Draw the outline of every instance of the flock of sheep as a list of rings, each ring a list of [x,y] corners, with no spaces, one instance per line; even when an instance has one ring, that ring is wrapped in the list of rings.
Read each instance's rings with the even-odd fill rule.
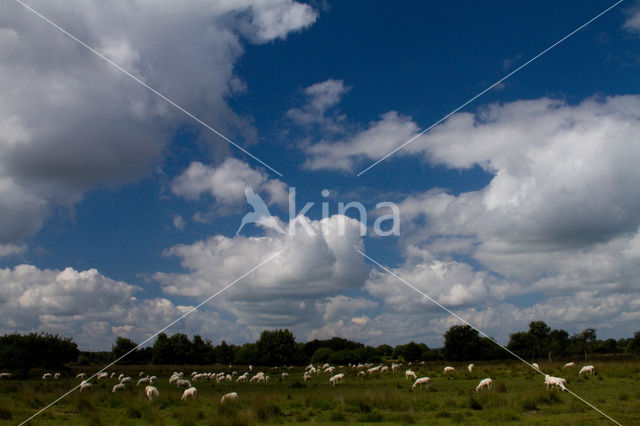
[[[355,368],[357,372],[356,377],[363,377],[369,375],[385,373],[390,370],[395,373],[402,365],[394,363],[390,367],[381,365],[375,366],[371,364],[359,364],[355,366],[350,365],[350,367]],[[311,364],[305,368],[303,379],[305,382],[312,379],[313,374],[329,373],[334,374],[336,367],[326,364],[321,367],[316,367]],[[431,385],[431,379],[427,376],[418,378],[415,372],[408,368],[405,372],[405,378],[415,380],[411,388],[413,390],[417,387],[422,388],[423,384],[427,390]],[[567,391],[567,379],[545,375],[545,379],[544,384],[549,388]],[[483,378],[475,388],[476,392],[484,389],[491,390],[493,382],[491,378]],[[339,373],[329,377],[329,385],[335,386],[344,382],[345,373]],[[581,376],[584,373],[595,374],[595,368],[592,364],[582,367],[578,374]],[[455,368],[451,366],[446,366],[443,370],[444,375],[455,372]],[[570,362],[564,365],[562,369],[574,367],[576,363]],[[469,373],[473,372],[475,365],[472,363],[467,366]],[[536,362],[530,365],[539,371],[540,367]]]
[[[174,372],[169,379],[169,383],[184,389],[181,399],[185,400],[189,398],[196,399],[197,395],[197,388],[192,385],[191,381],[214,380],[218,383],[225,382],[248,383],[267,383],[271,381],[270,376],[265,375],[264,372],[258,372],[249,378],[253,368],[250,364],[249,371],[239,375],[235,370],[231,374],[219,373],[204,373],[192,372],[190,380],[185,379],[183,372]],[[330,374],[329,383],[332,387],[344,383],[346,373],[336,373],[336,367],[325,364],[321,367],[310,364],[304,370],[303,378],[305,382],[311,380],[314,375]],[[394,363],[390,366],[367,364],[349,365],[349,367],[356,371],[356,377],[371,375],[379,375],[388,371],[397,372],[403,364]],[[153,384],[157,380],[157,376],[150,376],[140,372],[136,387],[145,384],[144,394],[150,401],[159,396],[159,391]],[[414,371],[407,369],[404,378],[414,380],[411,390],[420,387],[431,388],[431,379],[427,376],[418,378]],[[546,374],[544,382],[547,388],[567,391],[567,379],[551,376]],[[112,389],[113,393],[125,391],[128,384],[133,382],[131,377],[120,374],[117,378],[117,382]],[[79,392],[91,391],[92,383],[86,380],[86,373],[80,373],[75,378],[83,380],[79,386]],[[492,389],[492,378],[483,378],[474,390]],[[240,398],[236,392],[226,393],[221,398],[221,403],[234,402]],[[99,372],[95,377],[97,381],[116,378],[116,373]],[[586,365],[581,368],[578,374],[596,374],[594,365]],[[61,378],[60,373],[46,373],[42,376],[42,380],[57,380]],[[455,368],[447,365],[443,370],[444,375],[455,372]],[[0,373],[0,379],[12,378],[10,373]],[[575,367],[575,363],[570,362],[561,367],[565,369]],[[288,377],[288,372],[281,372],[281,380],[285,381]],[[467,369],[471,374],[475,368],[474,364],[468,364]],[[537,370],[541,370],[537,362],[529,365]]]

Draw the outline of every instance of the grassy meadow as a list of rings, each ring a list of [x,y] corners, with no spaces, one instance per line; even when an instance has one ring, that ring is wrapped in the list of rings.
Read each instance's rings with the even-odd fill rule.
[[[378,376],[356,377],[356,371],[347,367],[336,370],[347,374],[344,385],[329,387],[328,374],[314,375],[310,382],[302,382],[302,368],[290,368],[288,380],[280,381],[281,369],[260,369],[272,378],[270,383],[216,383],[212,381],[195,382],[199,399],[184,401],[180,399],[183,390],[167,382],[173,370],[183,371],[187,377],[192,371],[209,372],[230,371],[221,367],[125,366],[114,370],[133,377],[133,382],[124,393],[110,393],[117,379],[109,379],[94,383],[92,391],[83,393],[75,392],[33,420],[33,425],[66,424],[70,425],[157,424],[177,425],[220,424],[239,425],[261,423],[342,423],[353,422],[387,424],[477,424],[572,425],[613,424],[567,392],[547,391],[543,383],[544,377],[521,363],[514,362],[477,363],[473,373],[467,373],[465,364],[447,364],[456,367],[456,373],[444,375],[442,362],[411,366],[418,376],[429,376],[432,381],[431,390],[411,390],[412,381],[404,379],[405,365],[396,373],[384,373]],[[541,368],[551,374],[568,379],[570,389],[624,425],[640,424],[640,361],[596,361],[597,376],[578,377],[579,363],[573,369],[561,370],[561,364],[541,364]],[[0,380],[0,424],[18,424],[77,384],[79,380],[65,377],[57,381],[37,380]],[[140,369],[159,378],[154,385],[160,390],[160,397],[149,403],[144,394],[144,385],[135,386]],[[475,387],[484,376],[493,378],[493,390],[475,393]],[[220,405],[221,395],[234,391],[239,394],[239,403]],[[241,367],[233,367],[241,374],[246,370]],[[74,375],[84,369],[67,372]]]

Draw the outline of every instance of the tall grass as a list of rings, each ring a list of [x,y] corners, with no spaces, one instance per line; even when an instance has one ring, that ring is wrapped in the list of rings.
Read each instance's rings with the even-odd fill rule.
[[[198,400],[181,401],[182,390],[168,383],[170,372],[177,371],[229,371],[221,366],[205,367],[167,366],[119,367],[118,371],[135,378],[139,369],[159,377],[155,385],[160,390],[160,397],[150,403],[143,394],[144,385],[138,388],[133,384],[123,393],[111,394],[111,388],[116,381],[111,379],[95,384],[90,392],[72,394],[37,418],[37,424],[159,424],[195,425],[214,424],[245,425],[265,423],[307,423],[356,422],[398,424],[526,424],[589,424],[604,423],[600,415],[567,393],[545,390],[543,376],[516,362],[497,362],[493,363],[477,363],[473,374],[466,371],[466,364],[454,365],[457,370],[453,375],[443,375],[441,363],[412,366],[417,375],[432,377],[432,388],[411,390],[411,381],[405,380],[403,372],[372,377],[359,378],[348,368],[345,385],[329,387],[327,375],[314,376],[310,382],[301,382],[302,369],[290,369],[288,381],[275,380],[268,384],[216,383],[207,381],[194,383],[198,390]],[[607,360],[596,363],[597,376],[578,377],[577,370],[561,370],[561,363],[540,365],[544,371],[567,378],[572,391],[594,404],[623,424],[640,424],[640,389],[637,385],[640,374],[640,362]],[[21,381],[13,380],[0,381],[0,425],[20,422],[77,384],[77,380],[66,378],[58,381],[44,382],[38,379]],[[475,386],[484,376],[493,378],[493,390],[475,392]],[[231,391],[237,391],[241,399],[236,403],[220,405],[220,396]],[[265,369],[265,373],[275,378],[279,372]]]

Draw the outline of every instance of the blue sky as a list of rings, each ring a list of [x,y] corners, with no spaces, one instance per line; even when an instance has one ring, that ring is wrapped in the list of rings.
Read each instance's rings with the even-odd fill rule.
[[[141,0],[134,7],[117,2],[31,2],[34,8],[232,139],[284,175],[279,176],[202,127],[16,3],[0,6],[0,89],[0,211],[4,218],[0,238],[1,332],[52,331],[74,337],[84,349],[106,349],[119,334],[140,341],[280,249],[282,254],[172,330],[240,343],[253,340],[264,327],[291,328],[301,341],[338,335],[374,344],[422,341],[435,347],[455,320],[389,275],[383,274],[353,250],[354,245],[500,341],[537,318],[573,333],[594,326],[601,337],[624,337],[636,331],[640,309],[637,276],[640,251],[640,195],[634,185],[640,156],[639,129],[640,5],[626,1],[361,177],[357,173],[608,7],[614,2],[383,2],[195,2],[154,4]],[[400,207],[400,236],[360,236],[357,222],[349,221],[345,235],[283,236],[253,224],[234,236],[241,219],[249,210],[242,189],[252,185],[283,225],[288,221],[287,188],[296,187],[297,203],[316,202],[306,217],[319,228],[324,200],[336,215],[338,202],[360,201],[368,208],[370,229],[378,201],[392,201]],[[332,228],[341,218],[324,219]]]

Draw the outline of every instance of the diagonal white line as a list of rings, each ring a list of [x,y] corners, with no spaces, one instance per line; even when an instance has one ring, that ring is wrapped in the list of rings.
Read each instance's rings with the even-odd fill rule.
[[[283,251],[280,250],[236,279],[232,282],[206,299],[196,306],[192,308],[175,320],[153,334],[141,343],[120,357],[89,377],[86,381],[89,381],[99,374],[129,355],[143,345],[182,319],[194,312],[199,308],[223,292],[238,282],[251,273],[270,261],[281,253]],[[21,425],[25,424],[73,392],[81,386],[77,385],[66,393],[61,396],[19,424]]]
[[[220,137],[276,174],[281,177],[284,175],[281,173],[224,135],[181,106],[146,83],[139,78],[132,74],[122,67],[106,57],[98,51],[61,27],[37,11],[27,4],[20,0],[14,0],[19,4],[79,44],[87,49],[100,58],[162,99],[201,125]]]
[[[470,323],[446,307],[399,276],[392,271],[358,249],[355,249],[358,253],[385,271],[435,304],[442,309],[489,339],[513,356],[537,372],[544,376],[545,373],[537,369],[522,358],[492,338],[487,334]],[[568,392],[593,409],[614,423],[621,426],[621,424],[596,407],[573,392],[567,388]]]
[[[399,146],[357,174],[358,177],[366,172],[413,141],[447,119],[451,116],[477,99],[493,88],[509,78],[551,50],[614,8],[625,0],[620,0],[609,7],[547,48],[542,51],[532,58],[485,89],[478,93],[456,108]]]

